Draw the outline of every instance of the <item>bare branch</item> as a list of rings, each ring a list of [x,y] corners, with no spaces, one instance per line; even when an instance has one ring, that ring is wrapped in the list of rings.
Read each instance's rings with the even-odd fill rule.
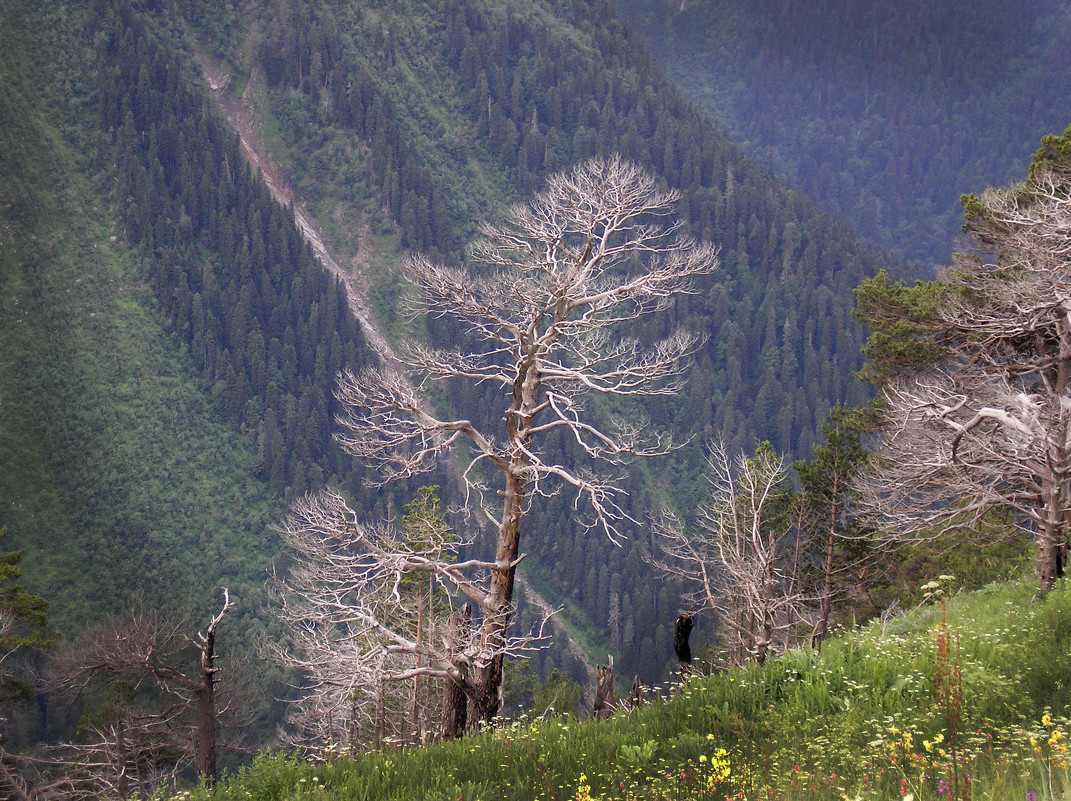
[[[485,589],[446,566],[423,563],[406,554],[388,558],[396,544],[377,545],[373,537],[357,537],[371,560],[351,562],[362,585],[335,592],[322,619],[336,621],[347,604],[373,605],[349,620],[363,638],[385,638],[388,653],[420,654],[419,669],[464,672],[414,644],[387,623],[387,605],[401,601],[396,578],[407,570],[432,573],[476,603],[482,612],[479,653],[473,654],[474,676],[465,679],[474,717],[488,720],[497,712],[502,660],[509,649],[506,633],[511,608],[522,518],[533,498],[570,491],[578,508],[616,544],[624,519],[620,476],[597,473],[599,466],[615,468],[626,458],[667,454],[674,446],[637,415],[600,427],[585,416],[584,396],[644,397],[678,393],[690,357],[702,343],[699,337],[680,331],[652,345],[625,336],[627,324],[666,307],[675,296],[693,292],[692,280],[711,271],[718,263],[715,248],[680,235],[680,225],[669,221],[679,194],[660,189],[653,176],[616,157],[592,160],[548,180],[547,189],[525,205],[512,208],[501,223],[481,225],[481,237],[470,245],[468,267],[447,267],[417,256],[408,260],[405,270],[421,296],[409,313],[454,319],[467,333],[468,348],[409,347],[401,359],[420,385],[456,379],[487,385],[502,393],[501,431],[479,430],[471,420],[440,417],[423,408],[414,391],[398,377],[370,371],[342,375],[337,395],[343,406],[341,442],[347,451],[378,469],[380,483],[425,471],[455,446],[469,448],[463,459],[467,499],[474,493],[483,507],[486,502],[477,466],[490,463],[501,478],[501,513],[482,510],[498,527],[494,563]],[[575,467],[562,465],[545,451],[549,432],[569,433],[587,462]],[[394,592],[383,584],[388,573],[395,577]]]
[[[1068,279],[1068,255],[1071,251],[1071,177],[1064,170],[1039,168],[1024,186],[986,193],[969,207],[968,225],[980,244],[996,255],[996,262],[974,255],[959,255],[947,278],[952,291],[934,321],[948,354],[944,362],[892,383],[884,391],[887,406],[881,453],[862,486],[872,514],[896,536],[933,536],[944,526],[972,528],[989,509],[1011,508],[1021,531],[1037,541],[1040,583],[1045,590],[1055,581],[1066,545],[1064,527],[1071,508],[1071,283]]]
[[[651,554],[649,561],[663,572],[680,578],[692,589],[686,599],[694,610],[712,610],[720,625],[722,641],[736,665],[748,660],[763,661],[770,650],[782,650],[791,640],[789,635],[800,623],[809,600],[800,588],[792,557],[798,544],[797,511],[780,520],[772,507],[785,482],[784,461],[764,445],[754,459],[730,458],[721,443],[714,443],[708,458],[710,497],[700,508],[696,525],[689,531],[675,515],[667,512],[655,526],[662,555]]]

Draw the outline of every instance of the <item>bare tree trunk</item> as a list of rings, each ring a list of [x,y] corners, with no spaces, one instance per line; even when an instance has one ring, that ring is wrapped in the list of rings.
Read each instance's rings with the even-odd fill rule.
[[[351,702],[349,730],[348,731],[348,748],[351,755],[356,753],[358,747],[360,734],[359,713],[359,706],[357,698],[355,694]]]
[[[458,659],[462,643],[471,625],[471,605],[467,604],[460,610],[455,610],[450,614],[447,626],[446,642],[448,652],[461,673],[460,680],[450,678],[444,679],[443,704],[440,731],[443,739],[453,739],[465,731],[467,720],[467,699],[464,684],[467,674],[467,666]]]
[[[815,631],[812,637],[812,647],[820,651],[822,643],[827,636],[829,619],[831,615],[831,605],[833,589],[832,579],[835,550],[835,511],[831,516],[830,524],[827,534],[826,549],[823,570],[823,582],[820,597],[820,612]],[[836,509],[835,503],[832,508]]]
[[[410,726],[413,743],[419,743],[421,738],[421,676],[418,674],[413,676],[412,699],[410,713]],[[424,637],[424,607],[418,600],[416,642],[418,646],[422,646]],[[422,663],[422,656],[418,652],[415,657],[415,667],[419,669]],[[424,579],[420,580],[420,592],[423,597]]]
[[[689,642],[690,634],[694,624],[694,615],[681,613],[675,621],[673,647],[679,663],[682,675],[691,667],[692,657]]]
[[[633,677],[634,679],[630,693],[629,704],[632,709],[637,708],[645,703],[645,693],[643,688],[643,684],[638,674]]]
[[[606,720],[613,716],[615,699],[614,676],[613,660],[611,656],[607,667],[598,666],[597,671],[597,678],[595,696],[593,708],[593,715],[596,721]]]
[[[199,778],[207,784],[212,785],[216,778],[217,767],[216,762],[216,732],[218,717],[215,699],[216,673],[215,658],[215,632],[227,612],[233,605],[227,589],[223,588],[224,601],[222,610],[212,618],[204,634],[199,634],[196,643],[200,652],[200,679],[194,688],[195,710],[197,721],[196,768]]]
[[[385,681],[382,679],[377,679],[374,702],[373,739],[374,748],[378,749],[381,748],[384,734],[386,709],[385,711]]]
[[[127,769],[127,750],[124,724],[121,717],[117,722],[115,730],[116,744],[115,760],[116,764],[116,791],[119,798],[125,801],[129,793]]]
[[[216,727],[217,719],[215,705],[214,626],[211,626],[203,639],[201,652],[201,682],[196,694],[197,738],[196,769],[200,778],[210,785],[216,780]]]
[[[1039,589],[1042,593],[1052,589],[1060,569],[1059,561],[1060,549],[1058,536],[1049,523],[1039,527],[1037,538],[1037,554],[1039,582]]]
[[[519,443],[506,473],[506,487],[503,502],[503,513],[498,533],[495,561],[498,566],[492,572],[490,586],[483,612],[480,647],[482,653],[491,655],[487,664],[479,668],[469,686],[468,727],[473,730],[483,721],[489,723],[501,707],[503,653],[515,583],[516,563],[519,553],[519,541],[525,494],[524,470],[528,462],[526,455],[531,414],[527,411],[535,406],[535,387],[538,381],[526,373],[538,373],[533,365],[521,373],[514,389],[515,403],[507,418],[507,429],[513,441]]]

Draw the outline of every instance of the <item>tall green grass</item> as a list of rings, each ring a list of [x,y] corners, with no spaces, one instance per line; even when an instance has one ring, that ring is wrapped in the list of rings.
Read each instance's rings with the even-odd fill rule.
[[[996,585],[847,633],[826,643],[820,653],[800,649],[762,665],[691,680],[675,688],[655,688],[652,703],[603,723],[561,719],[512,721],[476,736],[423,748],[343,757],[310,765],[293,754],[266,754],[213,789],[192,791],[194,799],[556,799],[746,799],[1029,798],[1063,798],[1067,769],[1066,749],[1071,723],[1066,716],[1071,674],[1071,586],[1063,584],[1044,597],[1036,597],[1030,579]]]

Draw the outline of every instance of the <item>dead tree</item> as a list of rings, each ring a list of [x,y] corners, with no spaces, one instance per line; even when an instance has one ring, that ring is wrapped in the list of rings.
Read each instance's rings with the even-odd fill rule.
[[[472,605],[466,603],[462,609],[451,612],[447,627],[445,642],[448,656],[458,668],[459,674],[458,681],[451,677],[444,679],[443,702],[441,721],[441,735],[443,739],[451,739],[458,736],[465,731],[467,722],[467,699],[465,693],[465,682],[467,678],[469,666],[464,656],[464,644],[467,634],[471,629]]]
[[[76,774],[86,774],[79,783],[97,781],[100,787],[122,798],[136,791],[148,794],[186,765],[192,765],[202,781],[211,783],[216,777],[217,728],[235,700],[232,695],[220,703],[216,642],[217,627],[234,604],[224,588],[222,609],[194,639],[187,636],[188,622],[183,617],[163,614],[136,600],[127,615],[89,631],[58,655],[51,669],[51,685],[63,693],[80,695],[87,691],[105,689],[119,681],[136,689],[151,689],[152,699],[136,694],[131,699],[121,695],[111,702],[105,723],[97,728],[97,741],[80,744],[68,744],[54,753],[68,753],[67,766]],[[167,753],[179,755],[164,762],[160,758]],[[189,659],[191,646],[197,659]]]
[[[615,708],[616,696],[614,681],[614,669],[612,655],[606,667],[598,666],[595,695],[593,707],[593,715],[596,721],[606,720],[613,716]]]
[[[957,255],[944,280],[908,289],[871,283],[861,288],[860,316],[895,346],[888,353],[924,353],[926,358],[903,365],[903,356],[888,360],[897,368],[881,388],[886,406],[879,454],[861,487],[875,518],[897,537],[931,537],[943,530],[962,537],[982,528],[977,524],[991,509],[1011,509],[1020,532],[1035,539],[1040,589],[1050,589],[1057,575],[1071,506],[1071,293],[1067,255],[1071,246],[1071,167],[1050,152],[1051,163],[1038,163],[1024,185],[967,199],[967,230],[978,242],[978,253]],[[870,353],[875,359],[886,358],[879,342]],[[907,329],[911,347],[899,348]],[[918,296],[920,304],[904,303]]]
[[[617,541],[619,522],[627,517],[619,503],[621,489],[613,479],[547,460],[542,444],[548,434],[565,434],[593,464],[618,464],[627,457],[666,454],[673,446],[637,417],[613,419],[613,426],[602,428],[585,415],[584,395],[638,396],[676,394],[681,384],[686,359],[700,343],[697,336],[680,333],[648,346],[624,335],[625,325],[666,306],[674,296],[691,290],[690,278],[710,271],[717,261],[714,249],[678,236],[678,224],[660,225],[670,214],[679,193],[660,190],[652,177],[618,158],[590,161],[548,180],[548,188],[526,205],[512,209],[503,224],[481,226],[482,237],[469,247],[471,266],[456,269],[414,257],[406,271],[421,296],[414,313],[456,319],[469,333],[473,348],[444,350],[414,345],[402,356],[403,366],[422,382],[468,381],[496,387],[502,392],[502,431],[481,430],[469,419],[433,415],[406,382],[385,371],[342,374],[337,395],[344,408],[342,445],[354,456],[378,467],[383,484],[431,468],[437,458],[463,442],[469,446],[464,477],[467,488],[483,500],[480,469],[490,467],[499,477],[500,508],[481,507],[497,530],[489,584],[474,602],[481,615],[478,649],[465,685],[470,701],[469,726],[491,718],[498,711],[503,656],[520,553],[521,520],[533,497],[569,490],[592,514],[589,523]]]
[[[471,717],[460,711],[470,695],[471,675],[489,655],[471,619],[471,608],[441,613],[447,619],[433,626],[443,637],[420,636],[419,613],[426,600],[405,590],[415,577],[429,577],[452,605],[460,596],[488,616],[486,578],[497,564],[475,559],[458,560],[458,550],[471,544],[445,529],[436,529],[417,541],[390,525],[365,526],[341,496],[327,490],[294,505],[282,534],[290,555],[290,570],[277,576],[278,613],[292,635],[275,650],[280,663],[298,669],[306,679],[290,719],[293,744],[309,748],[319,744],[332,749],[351,746],[354,739],[340,743],[338,735],[371,723],[374,742],[384,735],[407,737],[406,723],[383,717],[386,707],[408,710],[403,694],[417,675],[445,683],[444,714],[437,728],[450,736]],[[536,631],[506,640],[493,655],[524,656],[541,647],[542,625]]]
[[[791,509],[783,508],[787,495],[783,462],[765,442],[752,459],[729,457],[722,446],[714,443],[708,462],[710,469],[710,499],[701,505],[696,525],[687,530],[674,515],[667,514],[656,527],[662,553],[650,556],[652,564],[669,575],[681,578],[691,589],[686,598],[693,608],[711,610],[718,620],[720,638],[733,663],[763,662],[770,651],[784,648],[790,632],[797,627],[808,600],[800,588],[795,556],[798,546],[798,534]]]
[[[635,675],[633,683],[630,691],[629,702],[629,708],[635,709],[644,704],[646,700],[644,687],[639,675]]]

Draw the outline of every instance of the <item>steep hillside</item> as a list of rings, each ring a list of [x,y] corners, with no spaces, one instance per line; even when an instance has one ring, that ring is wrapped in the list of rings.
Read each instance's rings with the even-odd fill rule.
[[[239,602],[235,617],[250,643],[263,598],[263,573],[275,546],[271,527],[282,507],[257,478],[255,449],[218,416],[186,353],[165,331],[140,257],[124,242],[104,176],[95,170],[79,130],[54,112],[59,104],[80,99],[78,39],[55,17],[48,17],[53,47],[35,50],[37,57],[52,60],[52,73],[37,68],[29,45],[5,7],[6,43],[0,61],[0,346],[0,520],[11,532],[5,546],[22,548],[28,583],[52,602],[52,622],[67,635],[115,611],[136,592],[152,603],[203,613],[217,605],[220,585],[229,585]],[[72,81],[65,92],[54,81]]]
[[[973,4],[968,14],[960,3],[917,0],[895,4],[834,0],[815,3],[711,0],[617,0],[617,11],[645,40],[688,97],[730,130],[745,152],[770,165],[793,184],[843,215],[863,236],[915,263],[920,274],[928,274],[934,264],[948,264],[961,217],[957,197],[993,185],[1005,185],[1021,176],[1041,136],[1063,130],[1070,120],[1066,104],[1056,101],[1071,92],[1071,54],[1066,3],[1050,0],[1028,4],[999,0]]]
[[[398,265],[407,249],[459,260],[479,221],[537,190],[546,175],[596,153],[624,152],[682,191],[681,216],[690,232],[721,244],[722,266],[716,275],[639,334],[652,338],[680,322],[709,336],[685,395],[649,405],[648,416],[693,443],[675,459],[631,469],[628,508],[637,520],[623,549],[588,534],[563,498],[536,505],[526,519],[527,575],[599,652],[614,651],[621,671],[659,677],[669,662],[677,589],[650,577],[641,557],[649,545],[648,516],[662,504],[694,509],[704,439],[721,436],[735,450],[768,438],[780,449],[806,455],[832,402],[866,397],[850,374],[859,363],[860,331],[848,318],[852,287],[884,263],[853,240],[848,231],[749,161],[684,99],[607,5],[576,0],[384,2],[247,3],[237,8],[193,0],[166,4],[117,0],[32,4],[8,0],[3,12],[26,46],[8,53],[11,93],[9,153],[41,141],[32,158],[4,159],[10,195],[56,211],[25,217],[11,201],[10,236],[36,258],[42,246],[60,248],[48,268],[82,270],[76,278],[57,272],[36,302],[24,267],[4,269],[13,308],[37,308],[32,336],[10,327],[5,366],[20,399],[5,424],[13,448],[10,503],[31,510],[9,522],[23,542],[44,541],[44,529],[102,556],[101,578],[62,590],[102,601],[76,608],[95,616],[141,578],[161,597],[190,599],[197,587],[191,576],[261,576],[273,542],[263,523],[281,521],[283,502],[332,482],[345,488],[370,518],[400,510],[416,482],[397,482],[380,494],[363,484],[363,467],[342,456],[332,439],[335,371],[372,359],[348,307],[345,289],[317,261],[290,213],[256,178],[237,137],[213,106],[204,67],[226,111],[246,116],[247,130],[355,285],[391,345],[413,336],[455,340],[464,334],[430,319],[408,323],[399,313]],[[499,401],[467,386],[445,387],[437,398],[496,421]],[[33,553],[58,587],[74,562]],[[66,504],[58,523],[28,525],[26,517]],[[64,307],[69,290],[93,292],[96,305]],[[92,341],[60,336],[62,326],[98,333]],[[61,400],[55,409],[29,406],[40,395]],[[248,516],[242,530],[212,515]],[[190,517],[182,503],[206,506],[205,518]],[[139,354],[162,354],[131,375]],[[64,354],[43,352],[71,341],[80,347]],[[135,330],[120,312],[136,315],[148,328]],[[39,418],[42,435],[22,436]],[[59,437],[65,447],[32,448]]]
[[[833,801],[848,799],[1065,799],[1069,778],[1068,682],[1071,677],[1071,594],[1063,584],[1043,598],[1035,598],[1031,580],[957,596],[942,604],[929,604],[828,641],[819,652],[801,648],[761,665],[694,678],[671,693],[662,692],[647,705],[603,722],[558,718],[527,720],[450,743],[309,765],[285,755],[267,757],[213,789],[196,790],[189,796],[200,801],[254,798],[275,801],[294,799],[453,799],[653,801],[714,801],[728,798]]]
[[[683,191],[681,213],[690,231],[721,244],[722,267],[696,297],[686,299],[642,333],[647,337],[680,322],[710,335],[685,396],[647,408],[655,422],[695,439],[681,458],[632,470],[630,508],[641,522],[663,501],[692,509],[705,438],[724,437],[732,448],[751,449],[762,438],[782,449],[807,455],[829,405],[836,400],[861,401],[866,393],[850,376],[859,363],[860,332],[848,318],[851,288],[883,262],[859,246],[844,229],[736,153],[735,147],[685,100],[607,5],[575,2],[375,2],[358,5],[322,1],[295,7],[271,3],[251,4],[233,16],[215,14],[213,4],[191,2],[184,16],[230,101],[257,118],[262,143],[323,232],[339,263],[351,267],[355,281],[366,286],[381,327],[393,338],[428,335],[453,341],[462,334],[429,320],[427,329],[405,329],[396,311],[398,250],[413,249],[456,260],[479,222],[537,189],[545,176],[589,155],[617,151],[637,160]],[[623,550],[589,537],[576,522],[566,501],[534,506],[526,524],[537,563],[527,569],[551,600],[561,596],[602,639],[602,647],[624,655],[624,670],[659,675],[671,656],[669,645],[676,604],[674,588],[648,581],[629,591],[632,577],[647,574],[640,557],[650,536],[644,525],[635,526]],[[461,385],[449,389],[453,402],[495,421],[499,402]]]

